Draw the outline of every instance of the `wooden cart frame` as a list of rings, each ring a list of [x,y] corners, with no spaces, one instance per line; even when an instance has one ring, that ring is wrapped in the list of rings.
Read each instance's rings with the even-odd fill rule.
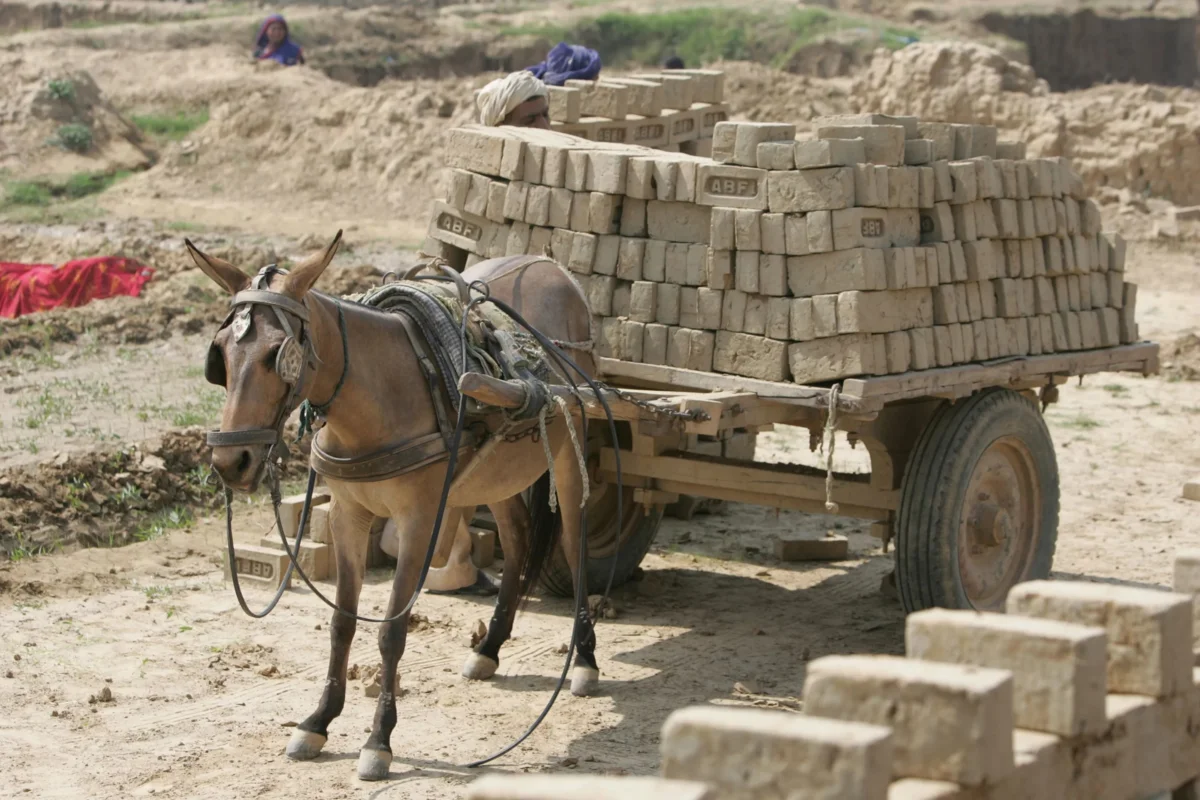
[[[1058,478],[1053,449],[1040,412],[1058,396],[1055,387],[1072,377],[1103,372],[1156,373],[1159,346],[1149,342],[1098,350],[1014,358],[889,376],[848,379],[840,383],[833,408],[834,426],[865,446],[872,466],[869,474],[833,474],[828,498],[825,470],[696,455],[685,452],[689,435],[724,438],[736,431],[758,432],[775,425],[800,426],[819,436],[831,416],[831,387],[787,384],[601,358],[598,364],[604,380],[628,394],[607,396],[614,417],[629,425],[629,446],[620,448],[622,483],[633,490],[631,500],[659,510],[683,494],[878,522],[872,531],[885,540],[897,537],[897,580],[904,605],[909,611],[934,605],[999,609],[1012,583],[1048,575],[1057,533]],[[611,444],[590,454],[594,481],[601,485],[616,482],[616,453]],[[650,412],[644,404],[680,411],[704,410],[707,421],[688,421]],[[599,402],[588,400],[589,417],[604,418]]]

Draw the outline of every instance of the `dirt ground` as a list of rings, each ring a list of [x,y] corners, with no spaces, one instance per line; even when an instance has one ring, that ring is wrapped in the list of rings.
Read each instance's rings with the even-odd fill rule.
[[[297,260],[344,226],[347,244],[321,285],[337,293],[359,291],[413,259],[441,180],[441,131],[470,118],[470,92],[494,74],[458,70],[466,41],[492,66],[525,56],[487,31],[509,24],[598,13],[592,1],[550,11],[536,4],[463,6],[437,12],[286,5],[330,69],[265,70],[248,63],[244,39],[262,12],[239,3],[118,1],[96,7],[62,4],[63,26],[47,29],[33,2],[0,2],[0,72],[18,79],[0,83],[0,181],[154,165],[122,179],[101,194],[34,207],[0,205],[0,260],[51,262],[98,254],[132,255],[158,270],[142,295],[0,324],[0,741],[0,797],[339,798],[456,798],[479,772],[459,766],[508,744],[534,720],[554,688],[570,633],[570,607],[564,600],[538,596],[519,618],[494,680],[469,684],[458,676],[475,627],[492,614],[490,600],[423,596],[402,665],[391,780],[373,786],[356,781],[355,762],[376,706],[365,690],[378,660],[375,625],[360,624],[347,703],[319,760],[292,764],[282,755],[291,727],[313,711],[324,682],[330,612],[304,587],[290,590],[276,613],[261,622],[243,615],[222,572],[223,516],[204,480],[200,431],[219,419],[221,391],[202,382],[204,350],[225,311],[225,300],[186,259],[182,236],[246,269]],[[1022,65],[957,46],[952,55],[886,55],[858,74],[834,78],[787,73],[757,63],[723,64],[735,117],[807,124],[817,115],[857,110],[927,113],[1000,126],[1045,153],[1072,156],[1102,205],[1106,227],[1130,239],[1128,278],[1138,284],[1141,334],[1163,344],[1161,376],[1099,375],[1066,385],[1046,416],[1057,448],[1062,490],[1056,577],[1167,587],[1175,550],[1200,545],[1200,506],[1180,499],[1180,486],[1200,472],[1200,223],[1175,208],[1196,202],[1195,120],[1200,118],[1200,94],[1193,90],[1114,85],[1066,94],[1048,93]],[[616,616],[597,627],[602,686],[595,698],[564,697],[526,744],[488,770],[650,774],[658,768],[658,730],[672,709],[707,702],[797,711],[807,660],[834,653],[902,653],[903,611],[881,584],[893,562],[862,524],[730,504],[711,516],[665,521],[639,578],[615,593]],[[85,161],[45,144],[64,108],[46,106],[45,82],[66,72],[88,74],[98,93],[79,99],[103,140]],[[796,529],[845,533],[852,556],[834,563],[788,564],[774,558],[774,535]],[[411,41],[415,76],[356,86],[345,76],[377,67],[379,41]],[[815,464],[807,431],[782,428],[758,437],[758,459]],[[128,119],[204,109],[209,121],[175,139],[137,132]],[[236,503],[236,537],[254,544],[270,529],[268,508],[259,496]],[[846,0],[842,9],[909,24],[924,4]],[[386,570],[373,570],[364,589],[363,612],[382,612],[391,584]],[[834,464],[840,470],[865,470],[866,454],[841,440]],[[901,91],[909,85],[932,87],[919,99]]]

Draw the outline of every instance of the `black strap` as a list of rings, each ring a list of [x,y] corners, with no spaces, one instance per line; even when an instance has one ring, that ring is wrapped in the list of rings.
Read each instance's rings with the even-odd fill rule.
[[[262,428],[236,431],[209,431],[206,438],[208,446],[233,446],[256,445],[267,445],[275,443],[278,437],[278,430]]]
[[[309,322],[309,310],[304,304],[278,292],[262,290],[250,289],[236,293],[230,301],[230,306],[237,306],[245,304],[262,304],[278,307],[298,317],[305,323]]]

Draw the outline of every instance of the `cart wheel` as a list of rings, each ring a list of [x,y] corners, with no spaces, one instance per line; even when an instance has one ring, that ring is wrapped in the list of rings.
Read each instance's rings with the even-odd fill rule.
[[[1034,403],[1010,389],[989,389],[938,410],[922,433],[905,469],[897,518],[897,581],[901,600],[907,612],[937,607],[1002,611],[1009,589],[1018,582],[1049,577],[1056,543],[1059,502],[1059,480],[1053,444],[1048,430]]]

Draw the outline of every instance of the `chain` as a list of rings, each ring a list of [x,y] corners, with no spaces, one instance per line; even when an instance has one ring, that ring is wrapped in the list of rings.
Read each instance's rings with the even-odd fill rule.
[[[691,422],[709,421],[710,417],[708,413],[700,409],[693,409],[685,411],[660,406],[605,383],[597,381],[597,386],[603,390],[611,393],[620,399],[655,415]]]

